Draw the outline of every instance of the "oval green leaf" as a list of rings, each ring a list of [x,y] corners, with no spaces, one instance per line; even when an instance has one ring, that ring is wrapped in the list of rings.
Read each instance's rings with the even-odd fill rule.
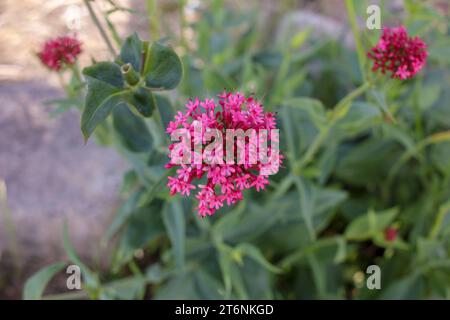
[[[40,270],[27,280],[24,287],[23,296],[23,300],[38,300],[42,298],[42,295],[49,281],[52,279],[55,274],[59,272],[65,267],[66,263],[62,262],[58,262],[50,265]]]
[[[146,125],[143,119],[133,113],[125,104],[122,104],[116,108],[113,113],[113,126],[120,140],[125,147],[133,152],[150,152],[153,146],[153,140],[151,134]]]
[[[145,82],[147,87],[157,89],[162,89],[169,90],[175,88],[180,82],[183,74],[183,70],[181,60],[172,48],[156,42],[152,44],[147,53],[144,71]]]

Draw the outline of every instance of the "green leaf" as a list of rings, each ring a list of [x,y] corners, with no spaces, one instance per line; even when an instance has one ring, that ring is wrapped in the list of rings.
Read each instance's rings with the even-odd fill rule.
[[[77,265],[80,268],[87,286],[92,288],[96,288],[99,285],[97,277],[81,260],[78,256],[70,241],[68,231],[68,224],[65,220],[63,227],[63,246],[66,253],[70,261]]]
[[[289,107],[293,110],[301,110],[307,113],[310,118],[317,127],[320,127],[326,124],[326,119],[325,108],[320,100],[315,99],[307,97],[298,97],[287,100],[284,104]]]
[[[281,273],[282,271],[281,269],[275,266],[268,261],[257,247],[247,243],[244,243],[239,245],[235,248],[235,252],[236,251],[251,258],[269,271],[275,273]]]
[[[120,140],[126,148],[133,152],[150,152],[153,146],[153,139],[150,132],[147,127],[145,122],[138,116],[131,112],[125,104],[121,104],[113,111],[113,125]]]
[[[310,184],[303,182],[302,178],[295,176],[295,182],[299,195],[299,199],[300,213],[303,218],[309,234],[310,239],[313,240],[315,239],[315,233],[313,223],[313,202],[314,204],[313,193]]]
[[[254,63],[259,64],[267,68],[275,68],[279,67],[282,61],[282,57],[281,53],[277,52],[261,52],[254,54],[251,58]]]
[[[420,93],[418,96],[418,104],[421,109],[421,110],[425,110],[431,107],[439,98],[441,94],[442,87],[442,83],[433,83],[435,84],[431,84],[425,85],[420,87]]]
[[[280,263],[281,267],[285,268],[296,263],[305,259],[309,259],[307,255],[314,255],[315,258],[319,259],[320,262],[327,264],[337,264],[341,263],[345,260],[347,253],[347,245],[345,239],[340,236],[332,237],[320,239],[305,246],[297,246],[295,251],[284,258]]]
[[[111,62],[100,62],[88,67],[83,69],[83,73],[88,79],[94,79],[98,81],[103,82],[111,86],[119,89],[124,87],[124,83],[121,71],[120,66],[115,63]]]
[[[216,236],[222,237],[226,234],[234,230],[239,223],[243,213],[245,209],[245,202],[241,202],[234,208],[225,215],[221,216],[219,220],[214,223],[212,231]]]
[[[401,150],[395,141],[389,140],[368,139],[357,144],[346,146],[342,146],[335,173],[337,177],[352,185],[365,186],[383,182],[387,177],[390,166],[384,165],[387,163],[395,163],[399,155]]]
[[[222,299],[224,297],[220,294],[221,288],[222,290],[222,285],[219,280],[215,278],[206,271],[202,269],[203,270],[197,270],[192,274],[195,278],[195,284],[196,290],[199,295],[203,297],[203,299],[214,300]]]
[[[156,102],[157,107],[162,119],[161,119],[163,124],[166,129],[169,123],[174,117],[175,112],[173,107],[169,99],[166,97],[160,94],[155,94]]]
[[[442,37],[442,38],[436,41],[435,40],[429,50],[429,58],[430,60],[434,60],[439,63],[442,64],[450,65],[450,40],[446,37]]]
[[[292,49],[296,49],[298,50],[305,42],[308,38],[311,33],[312,29],[311,28],[307,28],[307,29],[301,31],[292,37],[290,44]]]
[[[262,267],[259,263],[255,261],[250,258],[244,258],[243,265],[239,265],[239,272],[241,273],[244,286],[250,299],[274,299],[274,291],[277,292],[273,288],[273,276],[268,272],[266,268]]]
[[[384,93],[376,90],[369,90],[369,94],[373,97],[376,103],[376,104],[381,110],[391,121],[395,121],[395,119],[391,112],[390,111],[389,107],[386,101],[386,98]]]
[[[156,100],[154,96],[150,90],[145,88],[138,88],[137,90],[127,96],[127,100],[128,104],[135,108],[138,113],[145,117],[150,117],[152,114],[156,104]]]
[[[285,136],[286,138],[287,149],[289,150],[288,159],[294,161],[294,159],[300,157],[307,146],[311,144],[318,132],[320,128],[324,126],[326,122],[326,115],[322,103],[318,100],[302,97],[287,100],[281,108],[280,114],[282,122],[281,125],[281,134]]]
[[[128,198],[120,207],[115,214],[113,221],[110,224],[106,233],[105,238],[108,240],[123,226],[132,214],[136,208],[139,200],[143,194],[143,190],[139,189],[131,194]]]
[[[175,200],[167,203],[163,212],[163,221],[172,244],[173,252],[175,259],[177,267],[181,269],[184,265],[185,261],[185,219],[183,210],[179,201]]]
[[[59,272],[65,267],[66,263],[62,262],[58,262],[45,267],[37,272],[27,280],[24,286],[23,297],[24,300],[37,300],[41,299],[46,286],[53,276]]]
[[[120,56],[123,63],[130,63],[137,72],[141,72],[140,71],[142,67],[143,51],[143,44],[136,33],[125,39],[124,43],[121,49]]]
[[[353,102],[350,106],[347,114],[337,122],[337,127],[344,131],[345,135],[356,135],[360,134],[366,130],[375,126],[381,119],[381,113],[376,106],[370,103],[362,102]]]
[[[431,146],[430,157],[430,159],[433,165],[437,167],[441,172],[447,176],[450,176],[450,142],[442,142],[444,143],[435,144]]]
[[[153,298],[153,299],[158,300],[162,300],[175,299],[173,300],[199,299],[206,298],[199,296],[194,275],[190,273],[180,273],[172,278],[163,285],[161,287],[157,292]]]
[[[156,200],[144,207],[138,208],[134,210],[128,219],[128,223],[124,231],[118,250],[118,258],[121,263],[126,262],[133,254],[136,249],[144,248],[148,243],[160,236],[164,233],[164,228],[160,213],[162,206],[162,202]]]
[[[150,88],[161,89],[165,89],[167,90],[175,88],[181,81],[183,70],[181,61],[175,51],[169,47],[156,42],[151,45],[147,54],[144,70],[144,75],[146,82],[146,86]]]
[[[55,106],[56,108],[52,110],[51,109],[50,116],[52,117],[56,117],[56,116],[65,112],[72,108],[76,108],[81,110],[82,107],[84,102],[80,97],[71,97],[73,98],[53,99],[45,101],[45,105],[51,106]]]
[[[117,64],[104,62],[85,69],[84,68],[83,73],[86,77],[88,87],[88,91],[86,96],[85,105],[81,120],[81,127],[85,140],[86,141],[98,125],[107,118],[107,117],[112,111],[114,107],[123,102],[124,96],[127,91],[122,89],[123,81],[119,66]]]
[[[245,284],[242,274],[242,271],[237,264],[233,263],[230,266],[230,276],[232,284],[232,287],[234,290],[238,299],[245,300],[249,299],[248,293]]]
[[[105,291],[108,296],[109,297],[124,300],[131,300],[141,298],[142,293],[145,289],[146,283],[145,278],[139,276],[127,278],[120,279],[109,283]]]
[[[378,233],[383,232],[386,227],[393,221],[396,216],[398,212],[397,208],[393,208],[388,210],[377,213],[371,210],[365,215],[353,220],[347,228],[345,232],[345,238],[348,240],[356,240],[360,241],[369,239],[375,237]]]
[[[231,295],[232,286],[231,273],[232,261],[228,251],[223,250],[219,248],[218,255],[218,260],[224,284],[225,294],[224,292],[225,299],[229,299]]]
[[[154,263],[146,269],[145,276],[147,281],[152,284],[159,284],[161,283],[170,277],[173,273],[173,269],[163,269],[163,267],[158,263]]]
[[[417,299],[421,297],[420,293],[422,289],[422,282],[420,278],[417,273],[412,273],[392,283],[385,289],[384,289],[382,294],[380,298],[385,300],[396,299]]]

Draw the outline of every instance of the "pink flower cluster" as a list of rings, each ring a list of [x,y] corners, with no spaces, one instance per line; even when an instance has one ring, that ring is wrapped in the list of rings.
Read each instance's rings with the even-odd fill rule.
[[[57,38],[48,40],[44,45],[42,49],[38,54],[41,61],[44,65],[53,70],[58,71],[62,69],[65,66],[74,64],[78,55],[82,52],[81,43],[75,38],[67,36],[63,36]]]
[[[195,197],[199,200],[197,210],[201,216],[213,215],[226,202],[229,206],[243,199],[243,190],[253,188],[259,192],[269,184],[268,175],[264,173],[265,166],[269,166],[272,164],[252,163],[248,160],[248,149],[246,148],[245,161],[239,164],[230,164],[226,162],[219,163],[215,162],[208,163],[203,161],[199,163],[181,164],[174,160],[175,156],[169,155],[170,160],[165,168],[177,167],[176,175],[168,178],[168,186],[171,195],[178,193],[187,196],[193,190],[198,190]],[[200,123],[202,127],[201,138],[203,147],[207,142],[206,134],[209,128],[216,129],[223,133],[223,145],[227,145],[225,135],[227,129],[241,129],[245,131],[249,129],[260,130],[268,130],[276,129],[276,120],[273,113],[264,112],[262,105],[252,97],[246,97],[239,93],[234,94],[225,92],[218,96],[218,104],[212,98],[201,101],[197,98],[186,103],[186,112],[178,112],[174,120],[169,123],[166,132],[170,134],[182,128],[186,129],[194,135],[195,125]],[[174,150],[175,142],[169,146],[169,151]],[[205,179],[196,186],[193,182],[201,179]],[[266,151],[271,152],[270,145]],[[279,158],[281,163],[282,156],[280,154]],[[269,136],[266,141],[271,141]]]
[[[426,44],[417,36],[413,38],[408,36],[407,32],[404,26],[401,26],[397,28],[384,28],[380,39],[376,46],[368,53],[368,57],[374,61],[374,64],[372,70],[375,71],[380,69],[384,75],[387,71],[391,72],[391,77],[400,79],[402,80],[410,78],[419,72],[425,64],[428,53]]]

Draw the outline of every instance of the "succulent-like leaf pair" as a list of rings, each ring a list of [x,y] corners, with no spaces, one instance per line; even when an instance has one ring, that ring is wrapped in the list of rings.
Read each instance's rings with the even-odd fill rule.
[[[151,117],[157,101],[151,91],[157,91],[174,89],[180,83],[183,71],[181,60],[172,48],[159,42],[149,43],[140,40],[136,33],[125,40],[120,53],[115,62],[100,62],[84,69],[83,73],[87,82],[87,93],[80,126],[86,141],[99,124],[104,121],[117,105],[124,104],[145,117]]]

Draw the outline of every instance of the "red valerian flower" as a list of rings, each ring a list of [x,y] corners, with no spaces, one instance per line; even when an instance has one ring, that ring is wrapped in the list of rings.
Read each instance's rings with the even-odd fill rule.
[[[254,189],[258,192],[264,189],[269,183],[268,176],[277,172],[283,158],[279,153],[278,147],[279,143],[275,115],[269,112],[264,112],[262,104],[252,97],[246,97],[239,93],[234,94],[225,92],[218,96],[218,103],[211,99],[201,101],[197,98],[187,103],[185,112],[178,112],[166,128],[166,133],[171,134],[172,140],[181,138],[185,133],[188,137],[183,150],[178,147],[184,142],[172,143],[169,147],[169,156],[170,160],[166,168],[177,167],[175,176],[169,176],[167,185],[172,196],[178,193],[186,196],[190,195],[191,191],[195,192],[198,203],[197,210],[200,216],[212,215],[225,204],[231,205],[243,199],[243,190],[248,189]],[[237,141],[235,150],[235,137]],[[196,179],[199,183],[194,185]]]
[[[82,52],[81,45],[80,41],[73,37],[67,36],[64,36],[53,39],[51,39],[45,42],[42,49],[38,54],[39,57],[42,63],[50,69],[57,71],[60,71],[64,66],[68,66],[73,65],[76,61],[77,56]]]
[[[392,227],[389,227],[385,229],[385,240],[389,242],[395,241],[397,237],[397,229]]]
[[[411,78],[420,71],[425,64],[428,54],[426,44],[418,37],[409,37],[404,26],[401,26],[397,28],[384,28],[380,39],[376,46],[368,53],[368,57],[374,61],[372,71],[377,71],[379,68],[384,75],[388,70],[393,78],[397,78],[403,80]]]

